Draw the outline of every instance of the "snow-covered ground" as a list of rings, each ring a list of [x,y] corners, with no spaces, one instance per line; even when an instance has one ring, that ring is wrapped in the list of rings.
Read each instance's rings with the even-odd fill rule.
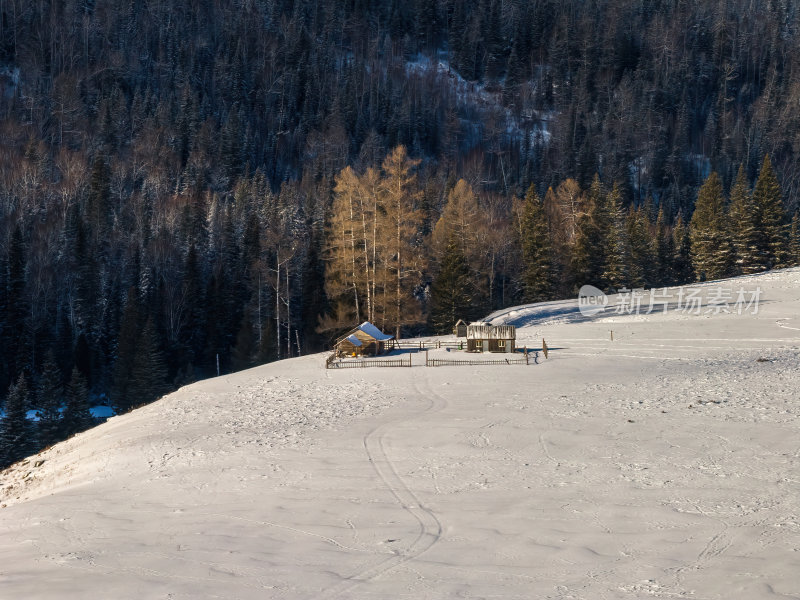
[[[800,598],[800,269],[724,281],[726,287],[762,288],[758,314],[726,314],[705,303],[698,316],[674,309],[666,313],[580,315],[576,300],[519,308],[492,314],[493,322],[521,325],[518,344],[539,347],[544,336],[551,356],[535,365],[324,370],[324,354],[295,359],[188,386],[152,405],[125,415],[58,445],[2,476],[0,523],[0,596],[4,598],[254,598],[448,598],[601,599],[667,598],[720,599]]]

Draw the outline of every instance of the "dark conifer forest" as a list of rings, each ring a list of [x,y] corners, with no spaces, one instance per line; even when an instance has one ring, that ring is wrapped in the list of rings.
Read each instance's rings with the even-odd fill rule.
[[[4,464],[91,425],[88,407],[96,401],[127,411],[189,381],[323,349],[341,332],[366,318],[398,335],[448,331],[454,318],[473,318],[511,304],[571,296],[584,282],[611,289],[684,283],[799,264],[798,210],[800,196],[800,2],[793,0],[597,0],[231,0],[3,0],[0,4],[0,396],[6,404],[0,435]],[[27,423],[24,411],[36,408],[41,421]]]

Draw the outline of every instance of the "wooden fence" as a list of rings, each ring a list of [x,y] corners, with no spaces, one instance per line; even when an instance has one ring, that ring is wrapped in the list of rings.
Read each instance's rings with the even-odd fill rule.
[[[335,354],[331,354],[326,360],[326,369],[366,368],[375,367],[412,367],[411,356],[409,353],[408,360],[403,358],[393,359],[362,359],[350,361],[337,359]]]
[[[426,344],[422,342],[395,345],[396,349],[402,347],[425,350],[425,367],[454,366],[510,365],[523,365],[538,364],[539,355],[537,350],[530,351],[526,346],[522,351],[522,356],[517,352],[506,355],[514,358],[499,358],[503,354],[497,354],[498,358],[486,359],[469,358],[461,359],[439,358],[429,358],[426,346],[434,348],[445,348],[454,347],[460,349],[458,344],[440,343]],[[325,369],[367,368],[374,367],[412,367],[412,355],[410,352],[407,358],[376,358],[349,360],[337,358],[336,353],[331,353],[325,360]],[[548,357],[548,348],[543,339],[543,346],[542,350],[544,357]],[[473,354],[465,354],[469,356],[476,356]]]
[[[443,349],[466,350],[467,346],[466,341],[452,342],[445,342],[439,340],[435,341],[421,341],[415,342],[395,341],[392,347],[399,349],[425,350],[426,349]]]
[[[453,366],[471,366],[494,365],[530,365],[530,353],[525,352],[523,358],[508,358],[487,360],[465,359],[449,359],[429,358],[426,350],[426,367]],[[534,363],[537,363],[537,356],[534,352]]]

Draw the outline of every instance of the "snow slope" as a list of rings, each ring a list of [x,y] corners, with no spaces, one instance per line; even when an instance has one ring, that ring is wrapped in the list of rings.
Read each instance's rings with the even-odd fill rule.
[[[54,447],[2,476],[0,523],[0,598],[427,598],[670,598],[721,599],[800,598],[800,373],[800,269],[737,279],[727,284],[762,287],[759,314],[661,314],[582,317],[575,300],[522,307],[490,315],[495,322],[520,324],[520,345],[539,347],[543,336],[551,349],[550,358],[530,366],[506,366],[325,370],[323,355],[295,359],[188,386],[148,407],[119,417]]]

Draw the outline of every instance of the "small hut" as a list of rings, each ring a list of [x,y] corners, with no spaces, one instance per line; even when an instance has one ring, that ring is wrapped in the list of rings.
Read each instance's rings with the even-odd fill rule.
[[[379,329],[369,322],[364,322],[337,340],[334,346],[337,356],[351,356],[355,357],[368,356],[375,356],[384,353],[387,349],[387,343],[394,339],[393,336],[382,333]]]
[[[460,319],[454,326],[453,333],[456,337],[463,338],[467,336],[467,330],[468,326],[466,322]]]
[[[503,352],[510,353],[515,351],[516,330],[515,326],[505,325],[494,326],[485,322],[478,322],[470,324],[467,328],[467,350],[473,352]]]

